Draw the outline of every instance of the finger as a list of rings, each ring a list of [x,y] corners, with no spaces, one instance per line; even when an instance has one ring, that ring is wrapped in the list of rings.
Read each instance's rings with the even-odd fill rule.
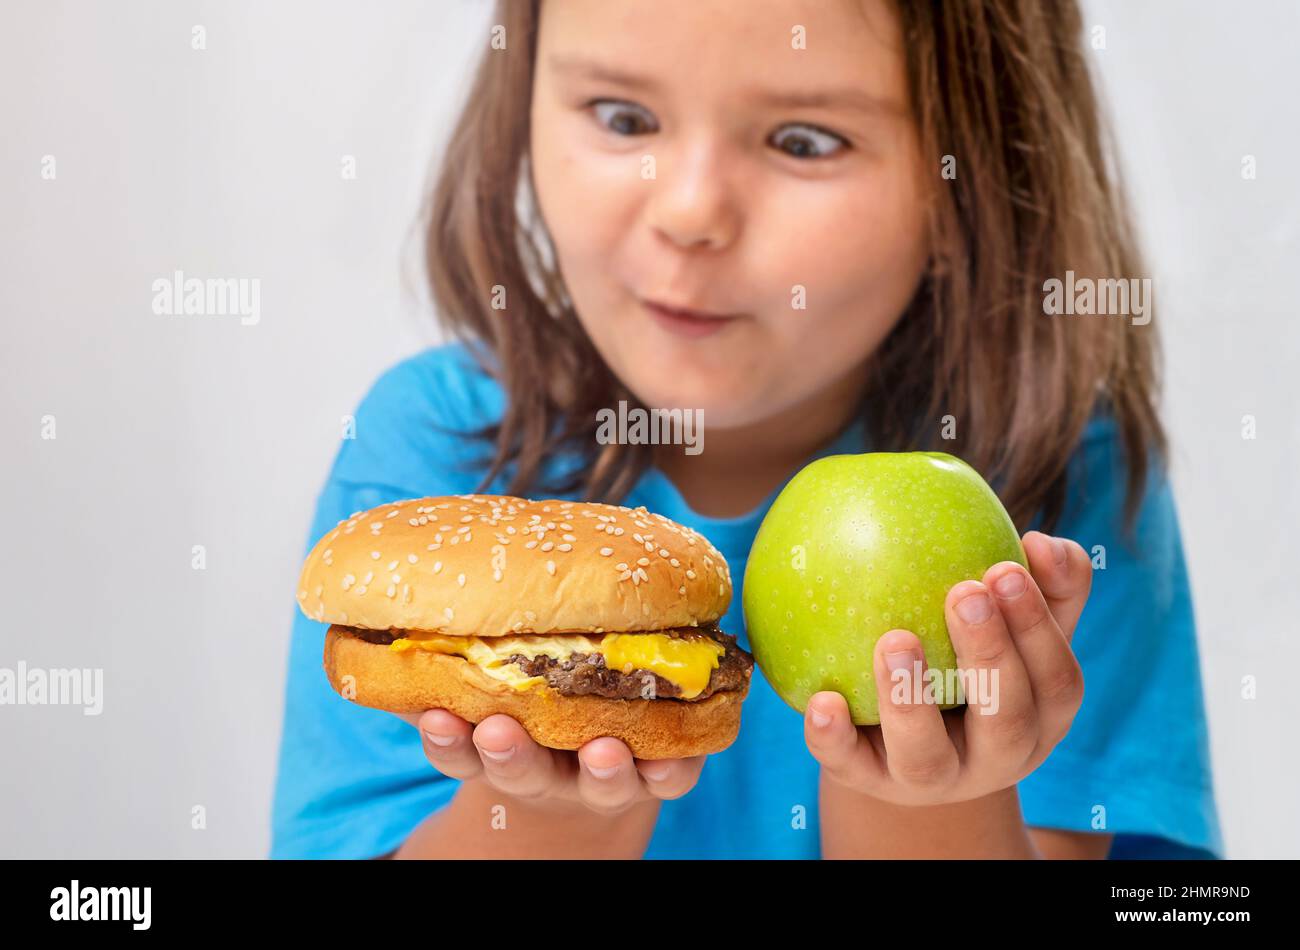
[[[636,768],[645,787],[650,794],[660,799],[667,800],[678,798],[690,791],[697,782],[707,757],[703,755],[677,759],[647,760],[634,760]]]
[[[986,586],[978,581],[963,581],[951,589],[944,605],[949,632],[957,657],[957,664],[962,673],[967,709],[963,718],[968,762],[1017,766],[1031,756],[1037,742],[1038,721],[1029,677],[1003,616]]]
[[[594,810],[611,813],[620,811],[635,801],[643,799],[646,794],[630,751],[623,741],[610,737],[602,737],[589,741],[578,750],[578,793],[582,801]]]
[[[945,785],[953,780],[961,765],[934,697],[927,697],[925,672],[927,668],[921,644],[915,635],[905,630],[891,630],[879,639],[874,652],[874,662],[882,738],[886,752],[886,769],[892,779],[912,789],[922,790]]]
[[[858,729],[852,721],[847,701],[841,694],[831,691],[822,691],[813,695],[806,704],[804,725],[806,745],[826,775],[843,786],[868,794],[878,793],[888,781],[883,758],[868,739],[868,734]]]
[[[473,728],[471,724],[443,709],[431,709],[419,714],[399,714],[419,730],[424,751],[431,764],[441,772],[451,778],[462,779],[472,778],[480,774],[482,769],[480,758],[471,740]]]
[[[495,714],[481,721],[473,731],[473,742],[483,767],[483,773],[493,786],[508,794],[522,798],[537,798],[551,793],[564,782],[565,776],[554,751],[537,744],[516,720],[503,714]]]
[[[1013,562],[1001,562],[988,570],[984,581],[995,594],[1000,610],[1025,669],[1038,717],[1040,737],[1054,746],[1067,732],[1082,701],[1083,689],[1081,670],[1069,644],[1035,581],[1022,566]]]
[[[1032,574],[1045,600],[1067,641],[1072,641],[1076,626],[1090,592],[1093,576],[1091,561],[1081,546],[1072,540],[1053,537],[1033,530],[1024,536],[1024,547]]]

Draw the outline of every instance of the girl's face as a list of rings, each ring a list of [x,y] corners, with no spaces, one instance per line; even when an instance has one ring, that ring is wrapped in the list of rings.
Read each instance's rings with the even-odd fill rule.
[[[592,342],[621,380],[649,408],[703,409],[705,425],[724,429],[754,424],[844,388],[899,319],[918,283],[927,259],[925,182],[907,91],[900,29],[886,0],[545,0],[542,9],[531,114],[531,158],[534,189],[573,305]],[[656,313],[645,301],[731,317],[713,321],[684,321]]]

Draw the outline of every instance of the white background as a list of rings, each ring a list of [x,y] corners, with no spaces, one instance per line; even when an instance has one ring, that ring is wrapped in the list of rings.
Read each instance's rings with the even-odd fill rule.
[[[266,853],[293,591],[314,500],[338,444],[340,421],[384,367],[439,338],[419,284],[417,216],[429,170],[487,34],[485,2],[60,2],[6,2],[0,34],[0,320],[0,495],[8,505],[0,541],[0,666],[103,667],[107,699],[98,718],[67,707],[0,707],[0,857],[260,856]],[[1230,856],[1300,856],[1295,688],[1300,660],[1295,530],[1300,526],[1297,277],[1300,270],[1300,124],[1298,117],[1300,7],[1292,2],[1149,1],[1087,5],[1087,22],[1105,26],[1107,49],[1094,53],[1117,124],[1151,266],[1167,355],[1167,414],[1175,447],[1175,484],[1195,590],[1218,800]],[[151,282],[180,268],[193,276],[259,277],[263,319],[251,328],[232,318],[167,319],[151,312]],[[207,546],[207,571],[190,569],[192,545]],[[40,439],[41,417],[57,417],[57,440]],[[190,49],[193,25],[207,27],[207,50]],[[42,156],[56,156],[57,180],[40,179]],[[341,157],[356,156],[358,179],[340,178]],[[1258,699],[1240,698],[1245,675],[1258,677]],[[207,808],[207,830],[190,829],[193,806]],[[1242,416],[1256,416],[1258,438],[1242,440]],[[1241,160],[1256,155],[1258,179],[1242,180]]]

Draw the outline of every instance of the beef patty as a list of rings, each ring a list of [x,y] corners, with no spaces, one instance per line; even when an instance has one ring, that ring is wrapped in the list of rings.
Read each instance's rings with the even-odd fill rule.
[[[574,653],[562,661],[554,657],[542,655],[530,658],[520,654],[509,657],[526,675],[544,677],[548,686],[565,696],[591,695],[614,699],[668,698],[681,700],[681,687],[648,670],[634,669],[627,673],[607,667],[603,654]],[[696,630],[724,646],[726,652],[719,659],[719,666],[712,670],[708,684],[699,694],[685,701],[701,701],[718,692],[743,690],[752,675],[753,657],[737,645],[735,636],[724,633],[714,625]],[[387,644],[400,637],[405,631],[375,630],[348,627],[347,631],[363,640],[377,644]]]

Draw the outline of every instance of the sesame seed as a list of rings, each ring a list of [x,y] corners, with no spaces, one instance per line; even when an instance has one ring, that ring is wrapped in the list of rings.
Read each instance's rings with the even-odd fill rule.
[[[615,569],[619,571],[624,571],[628,570],[628,565],[622,562],[615,565]]]
[[[399,514],[400,509],[395,508],[387,514],[385,518],[391,518]]]
[[[543,552],[548,552],[554,548],[554,543],[550,541],[542,543],[540,550]]]
[[[395,573],[391,575],[391,579],[393,583],[401,583],[401,577],[399,573]]]
[[[435,562],[433,569],[433,573],[436,574],[440,572],[442,568],[442,562],[438,561],[439,562]]]
[[[384,526],[382,521],[371,522],[370,527],[372,531],[376,531],[380,530]]]
[[[620,536],[624,534],[624,529],[620,527],[614,529],[614,533],[616,536]]]
[[[547,564],[547,570],[550,575],[554,575],[556,572],[555,562],[548,559]]]
[[[564,543],[559,545],[557,549],[562,552],[568,552],[572,550],[572,544]]]
[[[362,595],[366,593],[369,588],[364,584],[357,587],[355,591],[356,595]]]
[[[452,621],[454,616],[453,611],[451,607],[446,607],[443,612],[444,616],[448,622]]]
[[[416,564],[419,560],[417,555],[413,553],[410,553],[407,558],[408,562],[412,564]]]
[[[396,592],[396,589],[394,585],[390,584],[386,590],[386,597],[393,598]]]
[[[650,562],[648,558],[642,557],[637,560],[638,565],[643,567],[648,566]]]
[[[323,553],[323,557],[327,559],[331,557],[332,553],[332,548],[327,548]]]
[[[458,586],[464,587],[466,582],[466,578],[464,573],[460,573],[457,578]]]
[[[387,570],[391,571],[395,569],[400,561],[394,560],[387,565]]]
[[[613,552],[613,549],[609,547],[602,547],[599,552],[603,556],[611,556]]]
[[[670,565],[675,568],[680,566],[679,560],[675,558],[670,558]]]
[[[382,556],[380,551],[372,551],[371,554],[372,559],[378,560]]]
[[[573,542],[577,540],[575,535],[569,534],[564,534],[562,537],[563,540],[567,542]]]
[[[362,583],[368,585],[372,580],[374,575],[373,571],[367,573],[363,579]]]
[[[493,579],[497,582],[501,581],[502,577],[502,573],[499,569],[495,569],[493,573]]]
[[[631,572],[631,578],[635,586],[639,586],[641,580],[641,576],[642,572],[639,568],[638,570]]]
[[[644,548],[648,551],[653,552],[655,549],[653,543],[648,540],[644,542]]]
[[[696,578],[696,572],[689,568],[686,572],[686,577],[692,580]]]
[[[686,591],[686,590],[685,586],[681,586],[678,590],[679,595],[685,595]]]
[[[623,570],[619,577],[619,580],[622,581],[626,580],[632,577],[632,572],[629,570]]]
[[[525,549],[531,549],[535,548],[537,544],[537,540],[531,540],[525,543]]]
[[[461,523],[468,523],[473,521],[473,515],[465,515],[460,519]]]
[[[349,573],[345,575],[342,581],[342,588],[346,591],[354,584],[356,580],[355,576]]]
[[[669,553],[667,549],[663,549],[661,548],[658,553],[661,557],[665,558],[669,558]]]

